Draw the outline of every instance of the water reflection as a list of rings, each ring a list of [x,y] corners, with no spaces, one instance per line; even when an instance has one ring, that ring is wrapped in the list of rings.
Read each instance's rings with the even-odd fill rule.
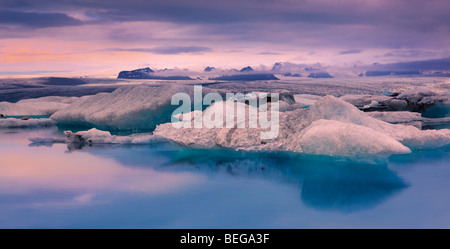
[[[135,167],[148,167],[150,162],[159,162],[153,165],[160,171],[192,172],[197,174],[226,175],[243,179],[261,179],[283,183],[300,189],[300,198],[306,206],[319,210],[333,210],[343,212],[351,212],[371,208],[381,203],[394,194],[407,187],[406,183],[383,163],[375,164],[359,163],[343,159],[339,160],[335,158],[311,156],[304,156],[287,153],[253,153],[228,150],[208,150],[177,148],[173,146],[167,145],[165,146],[129,146],[125,152],[122,147],[106,149],[97,146],[85,147],[83,151],[100,156],[107,156],[123,164]]]
[[[308,173],[305,174],[304,180],[302,186],[301,198],[306,205],[319,209],[330,210],[337,210],[345,212],[350,212],[361,209],[371,208],[381,203],[395,193],[407,187],[404,181],[393,172],[386,167],[378,165],[323,165],[319,167],[309,167]]]
[[[161,172],[150,167],[146,168],[127,167],[112,159],[95,156],[88,153],[61,153],[67,145],[61,144],[56,144],[51,147],[39,147],[17,146],[11,138],[8,144],[0,143],[0,200],[10,200],[3,202],[2,209],[7,205],[14,205],[34,207],[57,206],[70,206],[92,204],[111,194],[130,193],[140,195],[154,195],[175,192],[203,181],[203,176],[187,172]]]
[[[34,207],[73,207],[102,205],[116,200],[118,195],[124,195],[128,198],[140,196],[166,196],[174,192],[192,206],[194,215],[196,208],[213,209],[218,208],[208,201],[216,198],[214,194],[223,190],[217,186],[218,182],[230,190],[222,193],[223,201],[245,198],[237,202],[240,208],[255,208],[252,203],[248,186],[239,193],[233,192],[234,184],[245,182],[259,184],[251,187],[269,192],[261,198],[276,199],[281,193],[273,190],[273,186],[279,185],[287,187],[293,193],[283,198],[290,198],[301,209],[300,203],[312,210],[326,211],[351,212],[371,209],[387,200],[395,194],[405,189],[408,185],[383,162],[374,164],[324,157],[303,156],[289,153],[253,153],[228,150],[206,150],[181,148],[173,144],[143,145],[101,145],[85,146],[74,144],[46,144],[46,146],[28,146],[27,137],[49,137],[57,135],[57,131],[46,130],[37,132],[32,130],[32,135],[22,132],[14,134],[2,134],[0,144],[0,193],[1,209],[7,206]],[[193,192],[212,187],[216,189],[197,197]],[[172,204],[165,204],[156,210],[173,209]],[[230,204],[222,208],[237,208]],[[176,211],[188,212],[184,208]],[[153,204],[146,202],[143,207]],[[195,197],[197,201],[188,201]]]

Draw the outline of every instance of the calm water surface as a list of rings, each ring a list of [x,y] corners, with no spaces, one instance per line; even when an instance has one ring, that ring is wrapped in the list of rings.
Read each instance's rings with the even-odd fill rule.
[[[450,227],[450,149],[416,151],[409,155],[392,157],[386,162],[368,163],[284,154],[245,153],[222,150],[213,151],[184,149],[168,144],[131,146],[111,145],[76,147],[63,144],[30,144],[27,138],[36,137],[61,136],[56,128],[32,130],[0,129],[0,228],[433,228]]]

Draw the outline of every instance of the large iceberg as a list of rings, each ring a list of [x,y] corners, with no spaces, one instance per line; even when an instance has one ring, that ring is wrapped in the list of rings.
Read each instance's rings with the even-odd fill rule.
[[[128,87],[122,87],[111,93],[102,93],[88,97],[84,97],[72,104],[52,115],[51,119],[55,121],[60,125],[73,126],[82,126],[96,128],[109,131],[122,130],[134,131],[147,130],[153,130],[159,124],[170,122],[174,112],[179,106],[171,104],[172,97],[177,93],[187,94],[193,103],[194,89],[193,85],[181,85],[170,84],[157,86],[147,85],[143,85]],[[280,103],[280,111],[290,111],[304,107],[304,105],[295,103],[294,97],[290,92],[284,91],[279,91],[278,95],[278,99]],[[255,92],[257,93],[237,94],[231,100],[242,102],[260,99],[259,95],[265,93]],[[227,97],[226,93],[216,90],[202,87],[202,94],[213,93],[221,94],[222,98]],[[262,97],[268,102],[275,100],[270,97]],[[184,115],[177,114],[174,118],[179,118]]]
[[[5,116],[26,116],[24,115],[33,116],[37,116],[42,115],[49,116],[57,111],[67,107],[72,103],[80,99],[76,97],[66,97],[50,96],[41,98],[29,99],[21,100],[16,103],[4,102],[0,102],[0,114],[3,114]]]
[[[387,123],[376,119],[359,110],[351,104],[331,96],[326,96],[319,101],[314,105],[310,107],[309,120],[327,119],[356,124],[370,128],[376,131],[384,133],[409,147],[416,148],[435,148],[450,144],[450,129],[434,130],[421,130],[413,126]]]
[[[298,143],[303,153],[313,154],[338,155],[352,155],[356,156],[361,155],[392,154],[402,154],[409,153],[412,151],[393,138],[383,133],[364,126],[332,120],[322,120],[315,121],[298,135],[299,138]]]
[[[374,118],[359,110],[351,104],[332,96],[324,96],[309,108],[279,113],[279,134],[275,139],[263,140],[259,133],[265,129],[259,128],[225,128],[176,128],[171,123],[161,124],[155,129],[154,134],[185,146],[194,147],[217,148],[228,148],[244,150],[270,150],[299,152],[311,154],[344,155],[402,154],[410,152],[410,148],[434,148],[450,144],[450,130],[446,129],[438,130],[421,130],[412,126],[396,124],[390,124]],[[218,110],[229,103],[217,105]],[[241,106],[237,108],[252,108]]]
[[[170,122],[173,111],[179,106],[171,105],[172,96],[177,93],[184,93],[193,96],[193,86],[169,84],[162,86],[143,85],[128,87],[122,87],[111,93],[102,93],[86,98],[84,98],[57,112],[51,116],[52,120],[56,121],[59,125],[82,126],[112,131],[117,130],[127,130],[131,131],[140,130],[151,130],[155,128],[157,124]]]
[[[262,145],[259,138],[261,129],[257,128],[247,128],[250,124],[249,113],[256,113],[258,108],[250,106],[240,102],[230,101],[224,101],[215,103],[206,109],[201,115],[197,115],[192,119],[187,119],[181,123],[167,123],[159,125],[154,132],[155,135],[166,138],[177,143],[185,146],[201,148],[238,148],[243,149],[248,147]],[[227,128],[227,117],[230,118],[233,128]],[[237,113],[246,113],[245,118],[239,119]],[[195,128],[198,121],[202,124],[203,128]],[[178,127],[185,127],[187,122],[191,128],[175,128]]]

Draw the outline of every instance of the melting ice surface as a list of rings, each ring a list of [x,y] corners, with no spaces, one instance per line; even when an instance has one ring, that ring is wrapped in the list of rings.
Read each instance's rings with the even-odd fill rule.
[[[137,145],[98,145],[74,147],[66,144],[29,144],[28,137],[50,137],[60,134],[57,127],[26,130],[0,130],[0,227],[5,228],[183,228],[252,228],[403,227],[448,227],[450,216],[450,164],[450,150],[446,148],[416,151],[410,154],[391,157],[388,161],[373,164],[288,153],[258,153],[218,149],[214,150],[190,149],[171,144]]]

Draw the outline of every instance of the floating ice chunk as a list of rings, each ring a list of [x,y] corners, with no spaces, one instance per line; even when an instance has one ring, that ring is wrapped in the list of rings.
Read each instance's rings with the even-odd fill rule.
[[[319,120],[314,122],[295,137],[301,148],[302,152],[310,154],[333,155],[349,155],[362,156],[366,155],[403,154],[410,153],[411,150],[394,139],[385,134],[363,126],[331,120]]]
[[[121,87],[111,93],[102,93],[78,101],[52,115],[51,119],[62,125],[82,125],[90,127],[94,127],[103,130],[151,130],[155,128],[157,124],[170,122],[173,111],[179,107],[176,105],[171,105],[172,96],[177,93],[182,93],[193,96],[193,86],[168,84],[161,86],[152,86],[144,85],[129,87]],[[207,88],[203,88],[204,92]]]
[[[375,101],[379,103],[382,103],[391,99],[392,99],[392,97],[386,96],[366,95],[352,95],[348,94],[341,97],[339,98],[341,99],[352,104],[353,105],[358,107],[362,107],[368,105],[370,105],[372,101]]]
[[[70,131],[65,131],[66,138],[66,142],[71,143],[76,143],[99,144],[148,144],[159,143],[167,140],[160,137],[149,134],[134,134],[127,136],[119,136],[111,135],[110,132],[98,130],[94,128],[87,131],[82,131],[74,133]]]
[[[430,118],[422,117],[420,113],[415,112],[399,111],[394,112],[368,112],[367,114],[372,117],[389,123],[398,124],[408,124],[416,122],[420,122],[424,125],[435,125],[450,124],[450,117],[438,118]]]
[[[296,110],[290,112],[280,113],[280,121],[278,125],[279,136],[271,140],[262,140],[260,134],[262,128],[251,128],[247,126],[243,128],[191,128],[175,128],[169,123],[160,125],[155,129],[154,134],[188,147],[194,147],[211,148],[220,147],[244,150],[278,150],[316,154],[339,155],[384,155],[406,153],[410,151],[406,146],[413,148],[428,148],[439,147],[450,144],[450,130],[431,130],[423,131],[411,126],[390,124],[371,117],[351,104],[332,96],[324,96],[309,108]],[[220,116],[226,113],[225,107],[231,103],[219,103],[208,108]],[[236,108],[251,108],[239,102],[241,106]]]
[[[408,102],[402,99],[397,99],[390,96],[365,95],[364,95],[345,95],[339,98],[350,103],[359,108],[363,109],[398,110],[408,110]],[[409,109],[414,109],[411,106]]]
[[[393,93],[387,89],[383,89],[383,95],[385,96],[389,96],[393,95]]]
[[[419,88],[415,89],[411,89],[399,94],[396,98],[404,100],[408,102],[412,106],[417,106],[421,108],[427,108],[436,104],[443,105],[448,105],[450,97],[450,92],[445,92],[437,93],[425,88]]]
[[[374,118],[359,110],[354,106],[344,101],[332,96],[326,96],[309,108],[308,119],[312,122],[316,120],[323,119],[333,120],[365,126],[371,128],[376,131],[383,133],[411,148],[435,148],[450,144],[450,129],[434,130],[420,130],[416,127],[398,124],[390,124]]]
[[[366,105],[361,108],[363,109],[367,109],[377,107],[379,106],[379,103],[377,101],[373,100],[372,99],[371,103]]]
[[[393,98],[380,103],[382,104],[379,106],[385,106],[387,109],[395,111],[410,111],[417,110],[417,109],[414,105],[410,105],[410,103],[408,103],[408,101],[401,99]]]
[[[279,100],[283,101],[289,104],[290,105],[294,104],[296,102],[294,96],[291,92],[284,90],[280,92],[279,93]]]
[[[418,88],[416,89],[406,90],[398,95],[397,98],[402,99],[406,99],[410,101],[410,102],[417,103],[424,97],[428,97],[436,95],[437,94],[428,89],[424,88]]]
[[[188,128],[175,128],[171,123],[161,124],[155,129],[154,134],[168,139],[182,145],[191,147],[208,148],[220,147],[229,148],[248,148],[246,147],[261,145],[260,132],[261,129],[257,128],[258,124],[257,115],[258,108],[250,106],[240,102],[228,101],[214,103],[203,112],[200,128],[196,128],[196,122],[200,122],[199,118],[191,121]],[[270,111],[263,115],[270,115]]]
[[[48,96],[46,97],[36,98],[20,100],[18,103],[36,103],[38,104],[42,102],[48,102],[57,103],[70,104],[75,102],[81,98],[77,97],[70,97],[52,96]]]
[[[422,125],[422,121],[424,121],[424,118],[422,118],[420,113],[415,112],[401,111],[388,111],[384,112],[375,111],[371,112],[367,112],[366,114],[376,119],[393,124],[402,124],[411,125],[421,129]]]
[[[0,113],[6,116],[11,116],[34,115],[44,115],[49,116],[57,111],[62,109],[80,98],[74,97],[61,97],[53,96],[51,97],[45,97],[33,99],[27,99],[19,101],[16,103],[0,102]]]
[[[450,129],[432,130],[420,130],[413,126],[409,126],[397,125],[398,126],[403,126],[403,129],[400,128],[395,130],[396,135],[392,135],[393,138],[399,141],[405,145],[411,148],[418,148],[416,149],[425,148],[438,148],[444,146],[450,145]]]
[[[297,94],[293,96],[295,97],[294,98],[296,103],[304,105],[306,108],[306,106],[310,106],[314,104],[317,100],[321,98],[321,96],[308,94]]]
[[[352,123],[366,126],[370,126],[374,124],[372,120],[378,121],[370,117],[351,104],[335,97],[330,95],[327,95],[319,100],[313,105],[309,109],[308,117],[311,123],[315,121],[320,119],[335,120],[343,122]]]
[[[50,119],[31,119],[25,120],[13,118],[9,118],[5,119],[0,119],[0,128],[28,128],[43,127],[47,127],[54,126],[55,122]]]
[[[278,94],[278,99],[273,99],[273,97],[271,93],[265,92],[252,92],[245,94],[242,95],[238,94],[226,100],[229,101],[235,101],[244,103],[244,102],[248,100],[251,101],[259,101],[259,99],[265,99],[265,102],[274,102],[278,100],[286,103],[289,105],[291,105],[295,103],[295,99],[293,94],[291,92],[284,90],[277,92],[273,92]]]

